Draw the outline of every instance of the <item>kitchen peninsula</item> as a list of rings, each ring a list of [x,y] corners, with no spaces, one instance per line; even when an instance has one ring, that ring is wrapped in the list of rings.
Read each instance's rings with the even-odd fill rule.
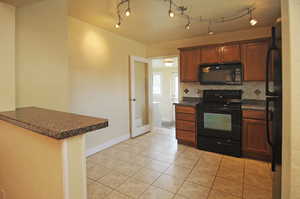
[[[0,192],[6,198],[39,198],[48,199],[52,198],[61,199],[86,199],[86,169],[85,146],[85,134],[108,126],[108,120],[68,113],[33,107],[20,108],[13,111],[0,113],[0,154],[1,158],[0,177]]]

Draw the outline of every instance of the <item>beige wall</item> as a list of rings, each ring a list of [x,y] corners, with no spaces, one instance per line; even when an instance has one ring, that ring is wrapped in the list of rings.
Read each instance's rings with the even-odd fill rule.
[[[13,110],[15,107],[15,9],[14,7],[0,2],[0,111],[4,111]]]
[[[283,87],[284,91],[283,98],[284,107],[283,116],[284,121],[283,126],[283,194],[282,198],[291,199],[300,199],[300,148],[300,119],[299,115],[300,105],[300,91],[299,87],[300,83],[299,79],[300,73],[300,58],[299,54],[300,50],[300,40],[299,35],[300,29],[300,25],[299,21],[300,17],[300,0],[282,0],[283,30]]]
[[[200,45],[204,45],[218,43],[228,42],[242,40],[247,40],[259,38],[268,37],[271,35],[270,28],[268,27],[264,27],[262,28],[254,28],[252,29],[233,32],[220,33],[212,36],[206,35],[203,36],[186,39],[173,41],[164,42],[147,46],[147,56],[150,57],[155,57],[175,55],[179,54],[177,49],[183,47],[187,47]]]
[[[17,107],[30,106],[36,106],[59,110],[68,110],[69,84],[69,80],[67,38],[68,34],[67,13],[67,4],[66,0],[45,0],[36,3],[17,8],[16,17],[16,54],[17,102]]]
[[[62,155],[61,142],[48,137],[37,134],[30,131],[2,121],[0,121],[0,155],[1,159],[0,174],[0,188],[5,194],[5,199],[19,199],[23,198],[38,199],[63,199],[63,172],[62,168],[63,162]]]
[[[91,133],[86,137],[87,149],[92,149],[97,146],[113,139],[123,136],[129,136],[129,55],[145,56],[145,46],[137,42],[125,38],[73,18],[69,18],[69,47],[71,87],[71,111],[98,117],[104,117],[109,119],[109,127],[105,129],[101,130],[97,133]]]

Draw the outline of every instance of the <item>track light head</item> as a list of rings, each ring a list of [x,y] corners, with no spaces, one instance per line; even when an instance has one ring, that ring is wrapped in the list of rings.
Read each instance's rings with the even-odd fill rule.
[[[127,8],[125,12],[125,14],[128,18],[131,14],[131,12],[130,8]]]
[[[258,22],[258,20],[253,17],[253,10],[249,10],[250,18],[249,22],[251,26],[255,26]]]
[[[169,15],[172,19],[173,18],[175,17],[175,13],[171,10],[169,10]]]
[[[188,30],[190,29],[190,23],[188,23],[187,25],[186,23],[185,29]]]
[[[115,28],[120,28],[121,24],[121,22],[117,22],[119,23],[115,24]]]
[[[251,18],[249,22],[252,26],[255,26],[258,22],[256,19],[252,18]]]

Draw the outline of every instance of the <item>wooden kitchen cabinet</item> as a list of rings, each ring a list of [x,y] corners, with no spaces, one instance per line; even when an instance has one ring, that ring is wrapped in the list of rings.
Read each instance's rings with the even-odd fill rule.
[[[198,82],[198,69],[200,64],[201,58],[201,53],[200,49],[184,49],[186,50],[181,50],[180,55],[180,81],[183,82]]]
[[[220,61],[220,48],[216,46],[211,46],[213,47],[208,46],[210,47],[203,47],[201,50],[201,61],[203,64],[214,63],[219,63]]]
[[[201,61],[203,63],[221,63],[236,62],[240,62],[241,60],[241,52],[240,45],[238,44],[234,44],[230,45],[216,46],[209,47],[205,47],[201,49],[201,56],[202,54]]]
[[[269,41],[265,41],[246,43],[242,45],[242,60],[244,67],[244,81],[265,81],[266,65],[267,53],[269,46]]]
[[[239,43],[234,45],[228,45],[220,47],[221,55],[221,61],[222,63],[231,62],[240,62],[241,60],[241,51]]]
[[[243,140],[242,144],[243,156],[262,160],[270,160],[271,158],[271,152],[270,147],[267,140],[266,127],[266,123],[264,115],[265,115],[265,111],[255,111],[251,110],[249,111],[243,111]]]
[[[197,129],[196,112],[196,108],[194,107],[188,106],[176,105],[175,109],[176,115],[176,139],[177,139],[179,143],[193,146],[197,146]]]

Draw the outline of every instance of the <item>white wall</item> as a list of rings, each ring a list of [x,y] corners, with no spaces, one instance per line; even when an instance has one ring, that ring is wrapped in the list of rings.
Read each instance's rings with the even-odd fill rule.
[[[17,100],[17,107],[30,106],[36,106],[53,109],[67,111],[69,102],[69,79],[67,38],[68,34],[67,11],[67,0],[45,0],[17,8],[16,16],[16,56]]]
[[[287,199],[300,199],[300,148],[300,119],[299,115],[300,105],[300,91],[299,87],[300,83],[300,58],[299,54],[300,50],[300,40],[299,35],[300,29],[300,25],[299,21],[300,17],[300,0],[282,0],[282,11],[283,43],[283,174],[283,179],[282,183],[283,189],[282,198]]]
[[[15,107],[15,9],[14,7],[0,2],[0,111],[4,111],[13,110]]]
[[[145,56],[145,46],[137,42],[130,40],[81,21],[70,17],[69,22],[69,47],[71,87],[71,111],[77,113],[85,114],[98,117],[103,117],[109,119],[109,127],[100,131],[100,132],[88,134],[86,138],[86,146],[88,150],[92,149],[110,140],[124,136],[129,136],[129,55]]]

